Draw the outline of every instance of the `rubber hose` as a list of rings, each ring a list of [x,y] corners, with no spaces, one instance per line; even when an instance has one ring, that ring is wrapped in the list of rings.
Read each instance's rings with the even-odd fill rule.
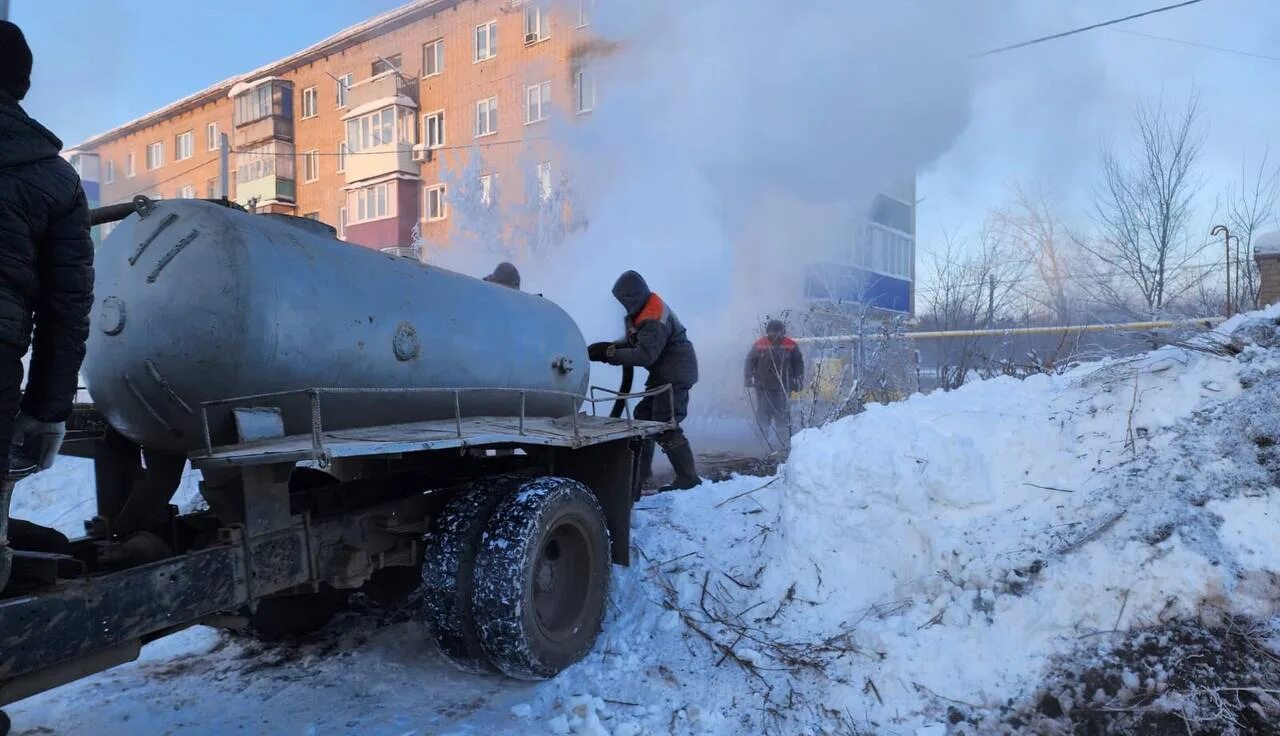
[[[634,366],[624,364],[621,382],[619,389],[619,393],[624,395],[631,392],[634,378]],[[615,401],[610,414],[610,418],[620,418],[623,414],[626,408],[626,399],[619,398]]]

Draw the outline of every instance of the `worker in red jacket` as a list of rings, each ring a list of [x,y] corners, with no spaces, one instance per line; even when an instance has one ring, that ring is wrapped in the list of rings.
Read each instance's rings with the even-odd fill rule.
[[[786,326],[781,320],[773,319],[766,324],[765,335],[753,344],[746,357],[744,371],[745,386],[754,392],[756,422],[767,443],[772,446],[771,432],[776,433],[781,449],[789,449],[791,432],[789,393],[800,390],[804,377],[804,360],[798,344],[786,335]]]

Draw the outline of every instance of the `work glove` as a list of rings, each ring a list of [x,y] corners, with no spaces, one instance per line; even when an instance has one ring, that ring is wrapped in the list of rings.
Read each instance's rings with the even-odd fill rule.
[[[15,421],[10,450],[10,474],[24,467],[35,466],[30,472],[37,472],[51,468],[62,445],[66,432],[65,422],[42,422],[24,413],[19,413]]]
[[[588,353],[590,361],[595,362],[607,362],[611,355],[613,347],[613,343],[609,342],[597,342],[588,346]]]

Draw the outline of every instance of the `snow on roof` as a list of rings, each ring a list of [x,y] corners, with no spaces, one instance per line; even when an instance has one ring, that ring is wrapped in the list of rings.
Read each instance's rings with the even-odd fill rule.
[[[1270,255],[1280,255],[1280,231],[1272,231],[1256,236],[1253,242],[1253,249],[1255,254]]]
[[[419,11],[429,8],[443,9],[461,2],[461,0],[413,0],[404,5],[347,28],[307,48],[244,74],[236,75],[163,107],[90,138],[73,147],[73,149],[89,149],[148,125],[184,108],[207,103],[220,97],[238,83],[279,72],[301,64],[305,59],[334,51],[338,47],[353,43],[364,36],[401,21]]]
[[[259,78],[249,82],[241,81],[234,84],[228,93],[228,97],[234,97],[273,81],[285,81],[280,77],[272,75]]]

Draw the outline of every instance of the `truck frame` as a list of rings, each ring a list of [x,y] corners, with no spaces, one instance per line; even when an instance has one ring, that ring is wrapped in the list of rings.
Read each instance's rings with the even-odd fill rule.
[[[167,455],[138,446],[114,430],[90,404],[77,405],[63,453],[94,460],[98,512],[66,553],[15,551],[13,580],[0,598],[0,707],[134,659],[148,642],[197,624],[247,630],[270,639],[321,627],[353,590],[387,601],[418,595],[439,649],[460,667],[533,679],[550,677],[589,651],[603,621],[610,564],[628,565],[631,511],[639,492],[637,469],[640,445],[673,425],[633,418],[631,400],[672,400],[670,386],[639,393],[619,393],[593,387],[587,397],[565,394],[565,414],[556,418],[523,415],[498,417],[463,416],[460,397],[472,389],[375,389],[319,388],[214,401],[199,407],[207,429],[209,411],[232,412],[237,439],[231,444],[216,446],[206,430],[203,447],[187,456]],[[454,396],[454,417],[396,425],[327,429],[324,420],[325,396],[376,392],[444,391]],[[200,489],[209,509],[181,515],[171,503],[188,462],[203,474]],[[285,435],[285,414],[299,409],[310,413],[310,433]],[[612,403],[612,416],[597,416],[596,406]],[[0,711],[0,736],[8,732],[9,722]]]

